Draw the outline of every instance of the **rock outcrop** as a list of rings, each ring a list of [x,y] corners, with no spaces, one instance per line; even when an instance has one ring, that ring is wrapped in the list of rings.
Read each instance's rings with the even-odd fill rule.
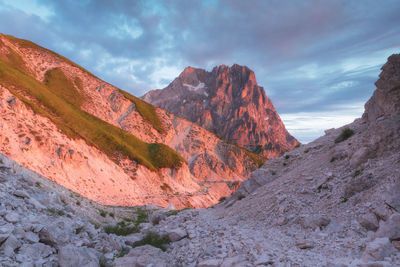
[[[236,188],[231,184],[238,184],[257,168],[263,159],[242,149],[227,143],[208,131],[195,124],[153,106],[99,79],[85,70],[61,56],[25,40],[18,39],[11,36],[0,35],[0,151],[21,164],[86,197],[104,204],[135,205],[151,203],[166,207],[171,202],[178,208],[191,207],[206,207],[218,202],[221,197],[229,195]]]
[[[287,151],[291,150],[298,144],[297,140],[288,133],[271,101],[266,95],[264,89],[257,84],[254,72],[247,67],[236,64],[230,67],[224,65],[216,67],[210,72],[200,69],[188,67],[168,86],[164,89],[150,91],[142,97],[145,101],[198,124],[207,129],[212,131],[221,137],[240,146],[245,147],[269,157],[276,157]]]

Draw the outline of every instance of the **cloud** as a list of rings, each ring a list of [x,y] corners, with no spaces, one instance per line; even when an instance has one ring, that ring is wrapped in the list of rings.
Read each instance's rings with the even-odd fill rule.
[[[337,0],[277,1],[207,0],[203,1],[189,0],[96,1],[92,0],[77,1],[23,0],[6,1],[0,0],[0,32],[31,40],[71,59],[105,80],[136,95],[141,95],[148,90],[166,86],[188,65],[211,70],[214,65],[236,63],[248,66],[255,71],[259,84],[264,87],[280,113],[295,115],[304,112],[313,118],[323,111],[334,115],[336,105],[351,105],[365,101],[370,97],[381,66],[389,55],[400,51],[400,2],[395,0],[378,1]],[[359,112],[348,110],[351,117],[359,116]],[[320,133],[315,131],[314,137]]]

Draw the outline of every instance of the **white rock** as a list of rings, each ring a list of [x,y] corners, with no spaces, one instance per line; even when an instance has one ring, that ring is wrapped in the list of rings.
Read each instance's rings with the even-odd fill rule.
[[[94,249],[83,247],[78,248],[71,245],[67,245],[59,249],[58,256],[58,262],[61,267],[85,266],[88,267],[96,267],[100,266],[99,264],[99,260]]]
[[[14,195],[21,198],[30,198],[29,194],[25,191],[23,190],[17,190],[13,192]]]
[[[198,263],[197,267],[219,267],[222,262],[222,259],[207,259],[209,260],[204,260]]]
[[[175,242],[180,240],[186,237],[187,236],[187,232],[183,229],[178,228],[176,229],[170,230],[167,232],[168,238],[171,242]]]
[[[35,243],[39,242],[39,237],[36,233],[30,232],[25,232],[24,239],[30,243]]]
[[[389,240],[390,239],[386,237],[384,238],[377,238],[373,241],[367,244],[366,248],[363,254],[362,259],[367,262],[370,261],[379,261],[384,260],[385,257],[389,257],[396,252],[396,250]]]
[[[5,218],[5,220],[11,223],[15,223],[19,221],[19,214],[15,212],[8,212],[10,213],[6,214],[4,218]]]
[[[114,261],[115,267],[138,266],[143,266],[166,267],[170,265],[167,265],[169,258],[168,254],[164,252],[160,249],[149,245],[144,245],[146,246],[141,246],[130,250],[130,251],[125,257],[118,258]]]

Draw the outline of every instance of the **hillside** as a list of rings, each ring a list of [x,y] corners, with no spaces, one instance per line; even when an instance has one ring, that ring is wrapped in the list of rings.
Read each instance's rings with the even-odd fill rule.
[[[169,85],[165,89],[149,91],[142,97],[145,101],[198,124],[216,134],[224,139],[268,157],[277,157],[288,151],[292,150],[298,143],[296,139],[288,133],[273,105],[262,87],[258,86],[254,72],[247,67],[236,64],[230,67],[223,65],[215,67],[211,72],[196,68],[188,67]]]
[[[21,164],[64,186],[93,200],[106,204],[134,205],[150,203],[166,206],[171,202],[178,207],[205,207],[217,202],[219,198],[230,194],[243,179],[247,178],[251,171],[256,169],[265,159],[239,147],[231,145],[200,127],[143,101],[101,80],[66,58],[26,40],[22,40],[11,36],[0,35],[0,56],[1,140],[0,151]]]

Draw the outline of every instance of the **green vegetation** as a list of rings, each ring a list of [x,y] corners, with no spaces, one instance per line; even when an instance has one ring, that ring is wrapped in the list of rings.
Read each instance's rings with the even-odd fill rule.
[[[335,143],[338,143],[346,140],[351,137],[354,133],[354,131],[349,128],[344,128],[346,129],[343,129],[340,135],[335,139]]]
[[[165,237],[161,236],[156,233],[152,232],[150,232],[141,240],[134,243],[132,247],[136,247],[146,245],[150,245],[161,249],[164,251],[166,251],[166,245],[169,244],[169,240]]]
[[[220,203],[226,200],[226,197],[222,197],[219,199],[219,203]]]
[[[361,173],[361,171],[360,170],[356,170],[352,176],[354,178],[360,175]]]
[[[284,155],[286,156],[283,158],[288,159],[290,158],[290,155]]]
[[[337,158],[335,157],[333,157],[330,159],[330,163],[334,162]]]
[[[105,217],[107,216],[107,212],[106,212],[103,210],[99,210],[99,212],[100,216]]]
[[[318,186],[317,190],[319,194],[322,190],[328,190],[329,189],[328,185],[324,184],[323,184],[319,186]]]
[[[51,208],[48,208],[47,210],[50,216],[56,217],[61,216],[63,216],[65,214],[63,210]]]
[[[123,218],[123,220],[119,222],[115,225],[107,225],[103,227],[104,231],[108,234],[113,234],[121,236],[125,236],[130,234],[139,232],[139,225],[142,223],[148,222],[148,212],[144,210],[139,209],[135,212],[134,216],[135,214],[136,219],[127,218]],[[110,215],[111,217],[111,212]]]
[[[245,198],[245,196],[243,195],[239,195],[238,198],[239,201]]]
[[[125,236],[130,234],[139,232],[139,231],[138,227],[134,226],[128,226],[124,224],[118,224],[116,225],[107,225],[103,227],[104,231],[108,234],[114,234],[120,236]]]
[[[75,234],[77,235],[85,228],[82,226],[75,229]]]
[[[154,129],[161,133],[165,133],[166,131],[161,122],[156,112],[156,111],[155,107],[139,98],[136,97],[122,90],[120,90],[124,97],[134,103],[136,107],[136,109],[143,118],[152,125]]]
[[[71,138],[82,138],[90,145],[96,147],[117,163],[121,155],[139,163],[154,171],[163,168],[179,168],[184,160],[177,152],[163,144],[147,144],[131,134],[96,117],[80,109],[83,99],[79,91],[81,84],[76,78],[73,83],[70,78],[66,77],[62,70],[57,68],[50,70],[46,73],[44,83],[37,81],[24,67],[23,60],[15,52],[11,58],[0,58],[0,84],[8,88],[11,92],[36,113],[49,118],[65,134]],[[158,118],[153,107],[137,98],[136,104],[143,117],[156,122]],[[13,37],[7,37],[24,47],[32,47],[36,49],[44,49],[28,41],[17,39]],[[58,55],[62,60],[79,67]]]

